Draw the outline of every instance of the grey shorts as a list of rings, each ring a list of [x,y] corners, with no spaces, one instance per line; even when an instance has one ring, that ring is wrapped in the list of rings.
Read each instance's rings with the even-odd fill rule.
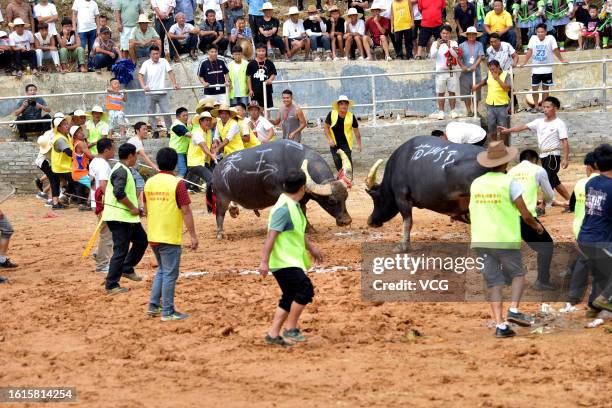
[[[13,235],[14,231],[10,222],[6,216],[7,215],[3,215],[0,219],[0,239],[8,239]]]
[[[501,105],[497,106],[487,105],[487,120],[488,130],[489,134],[496,133],[498,126],[509,127],[510,121],[510,117],[508,113],[508,105]]]
[[[523,264],[520,249],[502,249],[476,248],[477,255],[484,258],[484,267],[482,272],[487,288],[505,285],[508,281],[515,277],[525,276],[527,272]]]

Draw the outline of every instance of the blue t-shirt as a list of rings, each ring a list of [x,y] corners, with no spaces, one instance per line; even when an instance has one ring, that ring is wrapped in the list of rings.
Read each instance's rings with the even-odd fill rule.
[[[248,13],[249,15],[258,16],[263,16],[263,12],[261,10],[265,1],[266,0],[248,0]]]
[[[585,215],[581,229],[578,238],[578,243],[608,243],[612,244],[612,178],[600,175],[588,181],[585,188],[586,197],[585,204]]]

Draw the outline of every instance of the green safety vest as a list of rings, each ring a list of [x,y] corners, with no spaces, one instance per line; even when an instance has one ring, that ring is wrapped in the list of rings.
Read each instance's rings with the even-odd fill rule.
[[[573,227],[573,232],[577,240],[580,231],[585,214],[586,187],[587,181],[599,175],[596,173],[592,173],[589,177],[583,178],[577,181],[574,188],[575,202],[574,214]]]
[[[131,214],[127,206],[117,200],[113,192],[112,175],[117,169],[122,168],[127,172],[127,177],[125,189],[126,196],[134,205],[138,205],[138,201],[137,196],[135,182],[130,169],[119,161],[113,168],[110,174],[104,196],[104,208],[102,216],[102,220],[107,221],[116,221],[130,223],[140,223],[140,216]]]
[[[293,230],[281,232],[277,235],[269,260],[269,266],[272,271],[284,268],[297,267],[305,271],[310,267],[310,259],[305,244],[305,239],[306,219],[298,203],[295,202],[285,194],[281,194],[277,202],[270,213],[268,225],[269,228],[272,218],[272,214],[282,206],[287,205],[293,226]]]
[[[248,62],[242,60],[237,72],[233,69],[237,64],[233,61],[229,64],[228,68],[229,72],[229,77],[232,87],[229,92],[229,98],[231,99],[237,97],[244,97],[248,96],[247,71]],[[240,92],[240,95],[235,95],[236,88],[239,88]]]
[[[534,217],[537,217],[537,213],[536,208],[537,208],[538,190],[539,188],[537,182],[536,174],[540,167],[528,161],[525,160],[520,163],[508,171],[508,175],[512,176],[514,180],[515,180],[521,184],[524,190],[522,196],[527,208]]]
[[[102,134],[100,127],[107,125],[104,121],[100,120],[97,124],[94,124],[93,120],[89,119],[91,120],[87,120],[84,127],[85,127],[88,133],[87,140],[89,144],[94,143],[94,146],[90,147],[90,152],[94,155],[98,155],[97,147],[95,143],[102,138],[106,136]]]
[[[521,245],[520,214],[517,208],[510,198],[510,188],[513,178],[507,174],[489,172],[479,177],[472,182],[470,190],[470,200],[469,209],[471,225],[471,248],[519,249]]]
[[[174,133],[172,129],[177,125],[182,125],[186,127],[190,132],[191,130],[190,125],[184,123],[178,120],[175,120],[172,125],[170,131],[170,136],[169,147],[173,149],[180,154],[187,154],[189,147],[190,141],[191,141],[190,137],[184,136],[179,136]]]

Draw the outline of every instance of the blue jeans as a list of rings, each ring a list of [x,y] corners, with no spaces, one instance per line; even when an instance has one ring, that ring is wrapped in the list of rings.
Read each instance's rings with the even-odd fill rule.
[[[87,50],[87,55],[90,55],[92,52],[93,45],[97,35],[96,31],[95,29],[87,32],[78,33],[81,42],[81,46],[85,49]]]
[[[93,68],[97,70],[101,70],[102,68],[106,68],[110,71],[118,57],[116,53],[113,58],[108,55],[99,53],[93,56]]]
[[[149,309],[155,309],[161,305],[162,307],[162,315],[167,316],[171,315],[175,312],[174,305],[174,298],[176,281],[179,275],[180,258],[182,249],[180,245],[160,244],[152,247],[156,259],[158,263],[158,269],[154,278],[151,290]]]
[[[184,177],[187,172],[187,155],[184,153],[178,153],[178,160],[176,170],[177,168],[177,174],[180,178]]]
[[[315,51],[316,53],[317,48],[322,47],[326,51],[330,51],[330,38],[325,36],[310,36],[310,43],[311,51]]]

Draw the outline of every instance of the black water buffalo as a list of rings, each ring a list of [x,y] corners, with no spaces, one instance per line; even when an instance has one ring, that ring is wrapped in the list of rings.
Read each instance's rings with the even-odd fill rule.
[[[401,248],[405,251],[409,247],[412,224],[412,207],[423,208],[447,215],[466,222],[469,209],[470,186],[473,180],[488,171],[476,162],[476,155],[485,149],[481,147],[464,144],[456,144],[433,136],[417,136],[404,143],[394,151],[387,162],[381,184],[376,184],[376,173],[383,160],[378,159],[369,172],[366,182],[368,194],[373,198],[374,209],[368,220],[368,226],[379,227],[391,219],[399,212],[403,218],[404,224]]]
[[[336,220],[337,225],[342,226],[350,224],[352,220],[347,211],[345,203],[348,196],[348,190],[346,181],[336,179],[333,172],[322,156],[309,147],[290,140],[280,140],[229,154],[217,165],[213,173],[213,189],[216,195],[216,205],[217,239],[223,238],[223,225],[225,213],[230,207],[230,202],[236,203],[247,209],[258,210],[274,205],[283,190],[282,185],[286,174],[292,170],[304,170],[307,176],[306,194],[300,205],[305,212],[307,202],[311,199],[315,201]],[[343,173],[352,179],[352,171],[349,160],[343,156]]]

